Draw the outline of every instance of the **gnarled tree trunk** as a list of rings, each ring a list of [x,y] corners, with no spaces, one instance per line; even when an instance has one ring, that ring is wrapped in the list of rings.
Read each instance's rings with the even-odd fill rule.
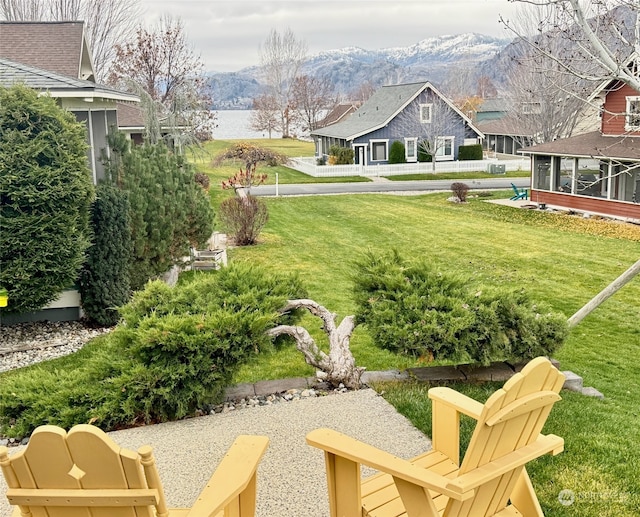
[[[354,358],[350,350],[350,337],[355,327],[354,316],[348,316],[343,319],[340,325],[336,326],[337,315],[310,299],[299,299],[297,300],[289,300],[287,305],[280,311],[284,313],[297,308],[306,308],[314,315],[322,319],[324,323],[323,329],[329,338],[330,350],[328,355],[319,348],[312,337],[305,328],[298,326],[281,325],[267,331],[268,335],[275,337],[284,334],[292,336],[295,340],[297,349],[303,353],[306,363],[322,371],[321,378],[332,385],[337,386],[342,383],[348,388],[357,389],[361,386],[361,377],[365,367],[356,367]]]

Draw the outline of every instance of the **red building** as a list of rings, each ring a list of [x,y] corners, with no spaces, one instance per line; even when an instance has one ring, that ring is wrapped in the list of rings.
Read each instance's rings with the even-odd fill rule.
[[[620,82],[611,82],[602,86],[591,99],[603,99],[600,130],[564,139],[525,148],[521,152],[531,156],[532,175],[531,180],[531,201],[549,206],[640,221],[640,93]]]

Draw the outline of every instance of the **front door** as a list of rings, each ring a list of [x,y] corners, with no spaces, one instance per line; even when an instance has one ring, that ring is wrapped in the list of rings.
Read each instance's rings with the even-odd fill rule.
[[[359,146],[355,146],[355,163],[365,167],[366,164],[366,146],[362,145],[357,145]]]

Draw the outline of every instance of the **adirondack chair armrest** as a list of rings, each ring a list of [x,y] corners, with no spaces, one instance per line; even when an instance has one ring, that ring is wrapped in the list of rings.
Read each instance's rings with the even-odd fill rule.
[[[478,420],[483,408],[483,404],[467,396],[447,387],[437,387],[435,388],[431,388],[428,392],[428,396],[434,404],[442,404],[456,410],[458,412]]]
[[[327,453],[341,457],[358,464],[362,464],[418,486],[426,488],[457,500],[463,501],[473,496],[475,490],[462,488],[458,485],[454,485],[450,479],[415,465],[406,460],[397,457],[387,452],[331,429],[321,428],[307,433],[306,440],[309,445],[323,450]]]
[[[476,488],[508,472],[525,465],[530,461],[549,453],[553,455],[556,455],[562,452],[564,447],[564,442],[563,438],[551,434],[549,435],[539,435],[538,439],[530,445],[526,446],[488,463],[481,467],[460,476],[451,482],[452,485],[456,485],[461,492],[467,492]]]
[[[428,395],[432,402],[432,440],[434,449],[444,454],[459,466],[460,463],[460,413],[478,420],[483,409],[482,404],[450,388],[442,387],[429,389]]]
[[[188,517],[208,517],[216,515],[236,500],[239,511],[230,514],[243,516],[254,516],[255,510],[257,468],[268,446],[269,440],[266,436],[253,436],[241,435],[236,438],[205,487],[188,513]]]

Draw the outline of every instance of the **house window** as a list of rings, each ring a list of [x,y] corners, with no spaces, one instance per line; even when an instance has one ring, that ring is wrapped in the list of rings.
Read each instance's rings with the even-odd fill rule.
[[[640,97],[626,97],[626,123],[625,130],[640,130]]]
[[[445,137],[437,137],[436,142],[436,160],[454,160],[454,141],[455,137],[451,136]]]
[[[405,157],[408,162],[417,161],[417,138],[405,138]]]
[[[387,151],[388,147],[388,140],[379,140],[377,141],[371,141],[371,161],[387,161],[387,157],[388,155]]]
[[[432,104],[420,104],[420,122],[423,123],[431,123],[432,119]]]

